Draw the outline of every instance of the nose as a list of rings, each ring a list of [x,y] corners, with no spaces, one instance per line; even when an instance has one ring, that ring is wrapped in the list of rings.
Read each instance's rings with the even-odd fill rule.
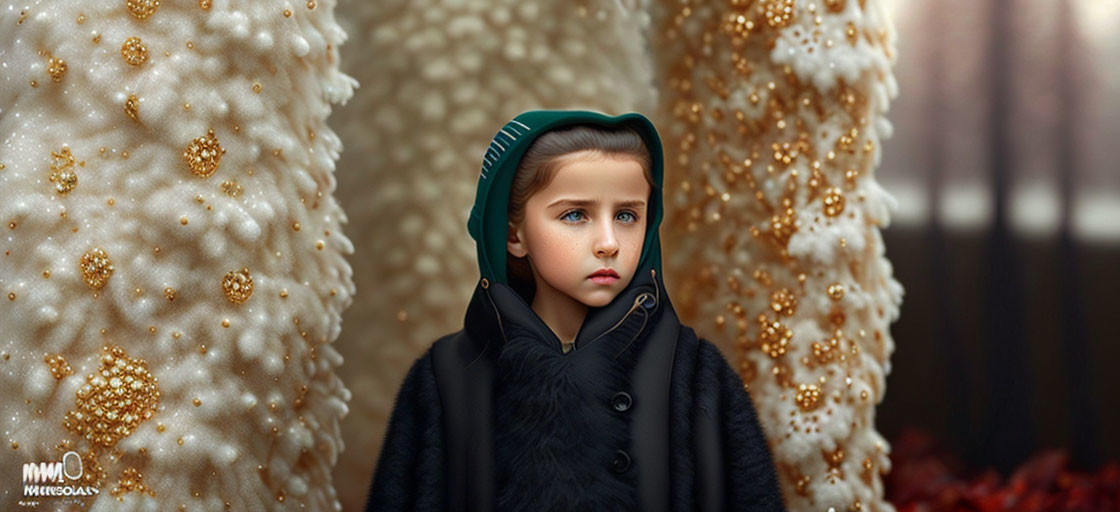
[[[598,233],[594,245],[594,250],[596,257],[611,257],[617,255],[620,245],[614,231],[614,227],[609,223],[605,223]]]

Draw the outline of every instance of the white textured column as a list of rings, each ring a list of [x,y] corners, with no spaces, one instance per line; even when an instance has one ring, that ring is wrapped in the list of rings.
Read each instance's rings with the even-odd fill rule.
[[[338,47],[346,37],[334,19],[334,1],[266,2],[119,0],[100,2],[53,0],[0,5],[0,356],[0,401],[5,483],[0,486],[0,509],[15,510],[23,492],[18,469],[24,463],[58,461],[68,449],[83,455],[83,477],[64,483],[95,488],[100,494],[79,500],[97,510],[258,510],[275,506],[326,510],[338,508],[331,470],[342,448],[340,426],[350,395],[335,372],[342,360],[332,343],[340,333],[340,313],[353,301],[354,287],[345,257],[354,249],[339,227],[346,219],[333,195],[340,139],[324,124],[333,104],[350,98],[355,82],[338,71]],[[62,498],[38,498],[43,509],[61,508]]]
[[[665,250],[667,281],[684,320],[736,358],[771,445],[790,510],[894,510],[884,499],[880,475],[890,470],[889,446],[874,428],[875,405],[882,400],[894,345],[888,327],[898,315],[903,288],[893,279],[880,234],[895,200],[875,182],[874,171],[880,160],[880,139],[890,135],[891,126],[884,115],[897,88],[892,73],[894,34],[879,0],[777,0],[709,2],[666,1],[654,4],[653,48],[662,98],[659,124],[667,151]]]
[[[345,508],[356,509],[363,504],[392,403],[409,364],[439,337],[460,329],[469,297],[479,275],[475,246],[465,227],[486,145],[501,126],[523,110],[541,108],[585,108],[612,113],[653,108],[651,72],[644,36],[649,17],[628,2],[607,1],[559,2],[514,0],[449,2],[422,0],[390,2],[350,2],[340,7],[355,39],[344,53],[344,68],[363,83],[356,97],[333,121],[346,144],[339,196],[350,216],[357,249],[353,263],[360,298],[347,315],[340,349],[348,360],[342,375],[355,394],[352,413],[343,426],[347,450],[335,472]]]

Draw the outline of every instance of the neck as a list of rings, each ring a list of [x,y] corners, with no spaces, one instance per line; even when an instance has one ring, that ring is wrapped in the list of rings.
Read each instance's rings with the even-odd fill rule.
[[[577,335],[588,310],[586,305],[576,300],[538,280],[536,292],[531,307],[543,321],[556,335],[562,343],[572,343]]]

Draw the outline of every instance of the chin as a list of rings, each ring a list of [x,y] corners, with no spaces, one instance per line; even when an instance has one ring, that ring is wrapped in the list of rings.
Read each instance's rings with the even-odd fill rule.
[[[585,300],[581,300],[587,307],[601,307],[610,303],[617,295],[617,293],[611,293],[608,295],[599,293],[595,293],[585,297]]]

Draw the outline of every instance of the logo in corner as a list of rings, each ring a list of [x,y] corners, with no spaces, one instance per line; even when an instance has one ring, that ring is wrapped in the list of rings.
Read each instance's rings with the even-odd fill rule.
[[[63,456],[61,461],[30,463],[24,463],[22,473],[23,494],[24,498],[56,497],[75,497],[96,496],[100,491],[95,487],[77,484],[84,471],[81,457],[76,451],[68,451]],[[77,462],[69,466],[67,462]]]

